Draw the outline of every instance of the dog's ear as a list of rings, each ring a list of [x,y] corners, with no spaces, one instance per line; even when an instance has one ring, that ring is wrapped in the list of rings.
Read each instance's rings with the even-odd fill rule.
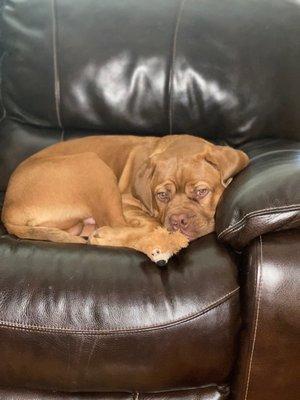
[[[153,198],[151,186],[151,181],[153,176],[154,170],[154,164],[149,160],[145,160],[135,175],[132,191],[133,196],[140,200],[145,206],[152,216],[154,212],[153,207]]]
[[[234,149],[228,146],[217,146],[213,145],[208,151],[205,157],[206,161],[211,164],[220,171],[222,184],[225,188],[229,185],[235,175],[243,169],[249,164],[249,159],[247,155],[242,151]]]

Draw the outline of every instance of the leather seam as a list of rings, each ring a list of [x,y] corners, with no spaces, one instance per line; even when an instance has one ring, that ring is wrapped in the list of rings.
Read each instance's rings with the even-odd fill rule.
[[[246,386],[246,380],[248,369],[250,356],[251,340],[252,334],[250,333],[254,331],[254,325],[253,325],[249,327],[249,340],[247,340],[247,349],[245,358],[246,358],[244,369],[242,373],[242,389],[243,391]],[[249,310],[255,310],[256,297],[257,289],[257,284],[258,268],[255,268],[254,273],[254,283],[252,286],[253,288],[251,292],[251,306],[249,302]],[[258,263],[258,245],[256,241],[254,248],[255,255],[255,259]],[[252,323],[252,318],[251,321]]]
[[[7,112],[5,107],[4,104],[3,97],[4,99],[3,92],[3,61],[7,53],[7,52],[4,46],[4,39],[3,41],[4,36],[3,31],[3,27],[1,31],[2,37],[1,43],[3,47],[3,51],[0,62],[0,102],[3,110],[3,114],[1,115],[0,122],[1,123],[5,120],[7,116]],[[3,23],[3,16],[4,10],[6,3],[6,1],[4,0],[0,9],[1,12],[0,17],[0,23],[4,24]]]
[[[218,234],[218,238],[220,239],[229,235],[230,234],[235,232],[243,227],[248,219],[252,218],[257,216],[266,215],[270,212],[270,214],[273,214],[278,213],[282,211],[296,211],[300,210],[300,204],[295,204],[293,205],[289,205],[276,207],[272,207],[258,210],[252,211],[244,215],[239,221],[232,225],[226,228]]]
[[[180,22],[182,14],[186,0],[181,0],[180,6],[179,7],[174,30],[173,37],[172,49],[171,58],[171,64],[170,68],[168,88],[169,94],[169,134],[172,134],[173,126],[173,116],[174,94],[174,89],[173,85],[174,75],[174,68],[176,56],[177,46],[177,39],[179,30]]]
[[[7,114],[6,109],[4,105],[3,96],[3,61],[6,54],[6,51],[4,51],[1,57],[0,64],[0,75],[1,73],[0,80],[0,101],[3,111],[3,115],[2,113],[0,120],[0,124],[6,118]]]
[[[144,332],[155,330],[162,330],[166,329],[188,322],[197,318],[205,314],[219,306],[235,295],[239,291],[239,287],[236,287],[235,289],[227,293],[223,296],[206,307],[202,310],[198,312],[177,320],[168,323],[149,326],[147,327],[138,327],[118,329],[107,330],[89,329],[84,330],[80,329],[66,328],[54,326],[39,325],[29,324],[25,324],[17,322],[0,320],[0,328],[2,327],[11,329],[16,330],[25,330],[31,331],[31,330],[43,332],[49,332],[79,334],[87,334],[92,335],[97,334],[101,335],[118,334],[118,335],[125,334]]]
[[[52,39],[53,61],[54,83],[54,89],[55,107],[57,119],[58,124],[61,130],[61,142],[64,138],[64,129],[62,123],[60,105],[61,107],[61,92],[58,65],[57,39],[57,5],[56,0],[51,0],[52,24]]]
[[[299,153],[300,149],[300,148],[298,149],[284,149],[274,150],[260,154],[251,158],[251,162],[256,161],[256,160],[264,157],[267,156],[275,154],[280,154],[288,152],[292,152]]]
[[[181,394],[186,392],[187,391],[191,392],[193,394],[194,392],[197,396],[199,392],[199,391],[203,389],[210,388],[220,391],[220,388],[224,388],[228,390],[229,388],[229,384],[227,383],[220,385],[216,383],[210,383],[212,384],[208,384],[194,387],[190,388],[174,388],[162,390],[163,391],[159,390],[154,392],[146,392],[146,394],[159,394],[163,395],[171,393],[177,393]],[[140,396],[141,392],[134,391],[134,392],[133,393],[132,391],[127,393],[132,395],[132,400],[136,400],[136,395]],[[14,391],[20,389],[18,388],[14,388],[8,387],[10,388],[0,386],[0,394],[2,393],[1,390],[3,391],[7,389],[11,392],[12,389]],[[25,389],[26,393],[29,392],[31,393],[33,391],[30,389]],[[105,394],[108,392],[97,392],[101,394]],[[195,400],[199,400],[198,398]]]
[[[262,272],[263,256],[263,252],[262,248],[263,246],[262,235],[259,239],[260,243],[260,250],[258,266],[256,274],[256,283],[258,279],[258,290],[256,298],[255,322],[254,325],[252,342],[250,354],[246,376],[246,384],[244,400],[247,400],[249,391],[253,361],[257,335],[259,319],[260,309],[261,298],[262,282]]]

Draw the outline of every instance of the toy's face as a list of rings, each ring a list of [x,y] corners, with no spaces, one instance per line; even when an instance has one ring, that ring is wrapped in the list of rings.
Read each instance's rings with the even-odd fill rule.
[[[225,188],[231,181],[233,176],[248,164],[248,157],[243,153],[228,147],[216,146],[201,139],[189,136],[177,136],[175,140],[161,151],[157,150],[148,162],[148,166],[143,172],[146,177],[150,192],[150,198],[144,195],[144,203],[153,215],[170,231],[181,231],[190,241],[214,231],[215,227],[214,217],[217,205]]]
[[[188,241],[186,237],[178,232],[173,233],[169,232],[164,229],[159,227],[149,234],[141,239],[138,244],[138,249],[148,255],[149,258],[153,261],[159,266],[165,266],[171,256],[175,254],[181,249],[187,247]]]

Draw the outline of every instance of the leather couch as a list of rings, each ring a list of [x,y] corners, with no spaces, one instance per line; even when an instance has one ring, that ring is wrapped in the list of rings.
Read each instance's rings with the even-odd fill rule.
[[[52,143],[85,135],[111,133],[158,135],[186,132],[243,149],[251,158],[250,166],[236,177],[223,196],[216,214],[217,233],[198,239],[168,263],[167,268],[159,269],[142,254],[129,250],[22,240],[9,236],[2,225],[0,243],[0,399],[20,399],[203,400],[296,400],[300,398],[299,287],[300,245],[300,3],[294,0],[7,0],[2,5],[1,29],[3,42],[1,62],[0,183],[3,196],[11,171],[27,156]]]

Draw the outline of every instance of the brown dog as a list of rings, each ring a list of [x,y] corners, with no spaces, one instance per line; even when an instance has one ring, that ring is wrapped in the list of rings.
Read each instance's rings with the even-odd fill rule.
[[[85,237],[90,236],[90,243],[105,245],[110,244],[122,246],[133,247],[139,238],[161,225],[172,231],[179,231],[191,240],[212,232],[214,228],[214,216],[217,204],[224,190],[234,176],[248,164],[249,160],[245,153],[226,146],[216,146],[202,139],[187,135],[173,135],[160,138],[131,136],[94,136],[59,143],[43,150],[32,156],[20,164],[11,177],[5,199],[2,215],[2,220],[9,233],[24,238],[73,243],[86,243]],[[158,254],[156,261],[163,257]]]

